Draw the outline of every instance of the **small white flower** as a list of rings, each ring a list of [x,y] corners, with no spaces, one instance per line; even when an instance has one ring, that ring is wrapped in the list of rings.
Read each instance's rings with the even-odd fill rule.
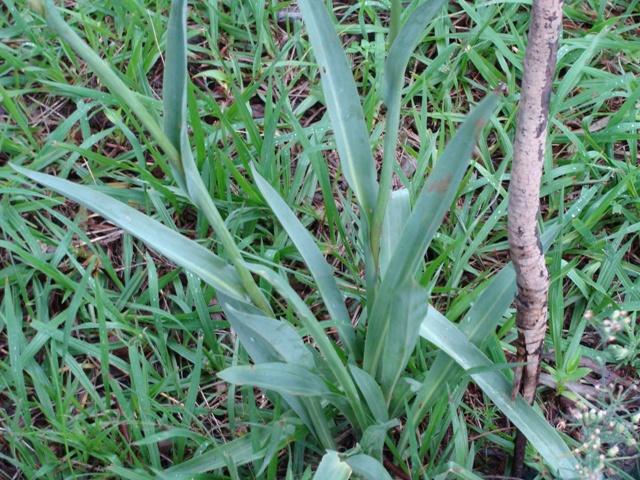
[[[613,345],[609,347],[612,354],[614,358],[618,361],[624,360],[624,359],[628,357],[630,352],[628,348],[618,345]]]

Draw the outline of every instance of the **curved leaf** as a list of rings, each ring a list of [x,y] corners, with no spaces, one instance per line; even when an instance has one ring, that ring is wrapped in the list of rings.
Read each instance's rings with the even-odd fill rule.
[[[312,336],[317,347],[326,362],[328,368],[334,376],[338,384],[342,389],[348,401],[348,406],[355,415],[357,426],[362,429],[366,428],[367,422],[362,403],[354,382],[347,369],[338,355],[333,344],[322,327],[309,308],[290,285],[285,278],[261,265],[248,264],[252,271],[269,282],[297,313],[297,318]]]
[[[363,479],[366,480],[392,480],[392,478],[380,462],[369,455],[363,454],[357,454],[346,459],[346,461],[353,470],[353,472]]]
[[[133,208],[94,189],[52,176],[11,165],[16,171],[37,182],[69,198],[100,214],[111,222],[144,242],[150,247],[175,263],[196,275],[208,284],[232,297],[244,300],[248,300],[235,271],[228,263],[202,246]]]
[[[421,39],[428,24],[443,6],[446,0],[424,0],[413,12],[409,12],[408,18],[399,31],[390,48],[385,65],[383,98],[385,103],[389,108],[395,101],[399,102],[404,82],[405,71],[410,58]]]
[[[493,402],[526,437],[538,451],[559,478],[575,478],[575,469],[576,461],[571,452],[556,430],[519,395],[514,401],[511,397],[511,385],[503,375],[495,370],[471,373],[473,380]],[[458,328],[431,306],[420,328],[420,335],[431,342],[448,355],[465,370],[481,368],[491,368],[493,364]]]
[[[336,140],[336,144],[346,179],[356,196],[367,217],[372,216],[377,193],[376,168],[371,151],[370,144],[359,95],[353,78],[352,69],[347,59],[324,2],[316,0],[299,0],[298,4],[305,24],[307,28],[315,56],[320,67],[322,86],[328,111]]]
[[[187,63],[186,0],[172,0],[166,43],[167,47],[166,60],[163,78],[164,131],[179,152],[181,165],[184,175],[183,187],[187,192],[192,202],[202,211],[221,242],[246,292],[251,299],[264,313],[273,314],[270,305],[256,284],[247,268],[241,253],[226,225],[200,175],[192,153],[187,132],[187,83],[188,76]]]
[[[515,297],[516,292],[515,275],[512,264],[510,263],[504,267],[486,285],[463,320],[459,324],[459,328],[468,338],[471,342],[480,347],[487,338],[495,332],[496,327]],[[408,415],[411,419],[410,424],[415,425],[420,423],[435,400],[459,383],[462,372],[452,359],[445,352],[439,352],[434,362],[430,368],[414,400]],[[571,207],[559,220],[554,220],[550,225],[546,226],[541,236],[541,241],[544,251],[548,250],[565,225],[578,215],[589,202],[597,190],[593,187],[588,189],[583,189],[578,200]],[[405,449],[410,433],[408,429],[403,432],[399,447],[400,451]],[[448,382],[449,388],[445,387]]]
[[[48,24],[58,35],[70,45],[73,49],[89,66],[109,90],[121,98],[129,108],[139,119],[144,126],[169,157],[176,181],[181,185],[183,176],[178,149],[164,133],[154,117],[141,102],[136,93],[129,89],[107,62],[106,62],[94,51],[85,42],[64,20],[58,11],[52,0],[45,0],[45,16]]]
[[[285,423],[285,428],[281,428],[280,425],[274,425],[269,429],[254,429],[251,434],[218,446],[178,465],[169,468],[163,472],[168,477],[172,479],[184,479],[191,478],[195,475],[227,467],[230,462],[237,466],[243,465],[263,458],[269,452],[270,442],[283,443],[293,432],[293,426]],[[277,433],[277,438],[273,438],[273,431]]]
[[[346,480],[350,478],[352,471],[350,466],[345,461],[341,460],[337,452],[330,450],[323,456],[318,468],[313,477],[313,480]]]
[[[283,361],[301,365],[307,368],[314,368],[314,357],[293,327],[287,323],[266,317],[256,307],[218,293],[218,298],[228,321],[238,336],[242,345],[256,364]],[[331,448],[335,446],[329,428],[331,424],[323,413],[319,400],[315,398],[301,398],[281,392],[280,394],[286,403],[290,406],[311,432],[315,433],[325,448]]]
[[[336,284],[333,271],[320,251],[314,239],[280,196],[262,176],[252,166],[252,171],[257,186],[272,210],[303,258],[316,282],[330,316],[335,323],[341,338],[350,352],[356,354],[357,352],[355,334],[343,297]]]
[[[227,302],[223,302],[223,310],[233,329],[237,332],[244,347],[256,362],[264,362],[278,360],[282,360],[288,363],[296,364],[312,370],[315,364],[313,355],[294,328],[285,322],[260,315],[256,315],[237,310]]]
[[[350,364],[349,369],[358,386],[363,397],[366,401],[376,421],[382,423],[388,421],[389,416],[382,391],[380,387],[373,378],[368,373],[352,364]]]
[[[229,383],[241,385],[251,385],[263,389],[296,396],[322,396],[330,393],[322,378],[301,366],[286,363],[272,362],[246,366],[240,366],[230,367],[218,373],[218,376]]]

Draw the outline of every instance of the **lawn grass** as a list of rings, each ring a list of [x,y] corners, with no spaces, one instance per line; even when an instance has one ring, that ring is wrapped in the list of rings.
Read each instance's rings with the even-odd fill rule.
[[[7,478],[118,477],[149,478],[173,466],[164,476],[213,471],[221,478],[309,478],[323,453],[276,396],[222,382],[215,374],[230,365],[247,363],[247,357],[215,302],[213,289],[181,271],[102,218],[29,182],[8,167],[7,161],[90,185],[128,203],[213,250],[221,250],[207,223],[176,188],[163,154],[120,100],[102,88],[83,63],[21,2],[5,0],[0,10],[0,275],[3,293],[0,310],[0,474]],[[626,420],[638,405],[640,394],[632,390],[640,344],[636,313],[640,308],[640,217],[637,122],[640,9],[637,2],[589,2],[567,2],[550,130],[553,155],[547,155],[543,185],[543,221],[559,217],[582,196],[589,196],[580,212],[568,219],[548,254],[551,281],[547,351],[540,400],[549,421],[578,442],[584,429],[572,416],[578,403],[600,403]],[[300,257],[246,175],[251,161],[320,241],[322,250],[338,272],[359,272],[364,259],[355,242],[353,199],[342,177],[317,78],[318,72],[303,26],[288,4],[228,1],[195,3],[189,8],[190,138],[201,174],[245,258],[287,273],[314,313],[322,315],[322,301]],[[459,2],[431,24],[409,69],[394,186],[406,186],[414,200],[433,164],[472,105],[502,81],[509,91],[492,123],[492,134],[480,142],[455,204],[430,247],[421,279],[439,310],[452,320],[461,320],[484,284],[508,261],[505,199],[528,14],[522,2]],[[473,478],[469,474],[502,474],[512,447],[507,421],[473,385],[439,398],[430,409],[430,422],[419,425],[403,451],[396,449],[400,430],[391,430],[385,449],[386,467],[399,478]],[[79,1],[64,14],[88,43],[114,66],[146,105],[159,112],[168,0],[98,3]],[[381,147],[380,90],[388,5],[373,3],[333,4],[339,31],[352,61],[374,147]],[[516,333],[511,310],[484,349],[497,364],[509,362]],[[630,312],[630,325],[616,334],[616,343],[630,350],[625,356],[608,344],[603,322],[617,309]],[[424,340],[407,368],[407,377],[420,382],[438,352]],[[354,318],[360,314],[364,284],[345,274],[340,283]],[[607,460],[607,468],[618,468],[619,478],[633,478],[633,460]],[[621,405],[597,391],[626,383],[627,394]],[[274,294],[272,303],[282,317],[293,319],[294,312]],[[544,479],[545,467],[532,449],[528,460]],[[404,424],[407,406],[397,405],[397,415]],[[341,438],[341,449],[353,448],[353,438]],[[232,441],[224,451],[212,448]]]

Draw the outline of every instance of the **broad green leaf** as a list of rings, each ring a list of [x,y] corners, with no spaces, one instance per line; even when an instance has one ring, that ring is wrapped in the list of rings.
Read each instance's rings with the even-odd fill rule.
[[[11,165],[16,171],[37,182],[69,198],[100,214],[111,222],[144,242],[156,251],[175,263],[196,275],[208,284],[232,297],[247,301],[246,295],[233,268],[219,257],[193,241],[145,215],[137,210],[94,189],[52,176]]]
[[[511,264],[508,264],[492,279],[476,301],[471,309],[459,327],[468,337],[471,342],[478,345],[493,332],[507,309],[512,303],[516,293],[515,278],[515,273]],[[452,359],[443,352],[439,352],[420,387],[409,413],[415,425],[422,419],[436,398],[447,393],[447,383],[453,388],[454,384],[459,381],[462,372]],[[401,441],[402,446],[406,445]]]
[[[261,265],[255,264],[248,264],[252,271],[270,283],[295,311],[300,322],[310,333],[328,368],[331,372],[347,398],[348,406],[355,416],[356,420],[355,425],[363,430],[368,425],[365,413],[365,409],[352,378],[338,355],[334,346],[322,327],[309,308],[291,286],[285,278]]]
[[[380,270],[383,277],[394,251],[398,244],[403,227],[409,217],[411,210],[409,192],[407,189],[403,189],[392,192],[386,211],[382,228],[382,232],[380,246]]]
[[[181,165],[184,175],[183,186],[193,203],[202,211],[224,247],[225,251],[236,270],[241,283],[250,298],[263,312],[271,315],[272,311],[268,302],[256,284],[246,266],[239,249],[227,227],[198,171],[189,142],[187,130],[187,83],[188,76],[187,61],[186,0],[172,0],[167,36],[167,54],[163,79],[164,125],[165,132],[179,152]]]
[[[511,397],[511,385],[500,372],[494,370],[470,374],[474,381],[493,402],[526,437],[542,456],[550,467],[559,478],[575,478],[575,466],[576,462],[569,449],[556,430],[519,395],[514,401]],[[467,338],[464,333],[431,306],[420,328],[420,335],[450,356],[456,363],[466,370],[492,366],[492,362]]]
[[[308,369],[301,366],[278,362],[271,362],[247,366],[230,367],[218,373],[219,377],[230,383],[240,385],[251,385],[263,389],[296,396],[322,396],[330,393],[322,378]]]
[[[400,422],[396,419],[394,419],[383,423],[369,426],[364,432],[359,443],[363,451],[369,455],[381,459],[383,454],[383,448],[385,439],[387,435],[387,431],[400,425]]]
[[[186,93],[187,85],[187,47],[186,24],[187,0],[172,0],[166,36],[165,65],[163,76],[163,127],[165,133],[176,149],[180,151],[182,129],[186,123],[187,99]]]
[[[385,65],[384,76],[384,86],[383,97],[385,103],[389,109],[395,102],[400,102],[401,94],[404,85],[405,71],[410,58],[421,39],[428,24],[443,6],[446,0],[425,0],[412,12],[407,16],[409,17],[403,25],[393,42],[389,51]]]
[[[380,462],[371,456],[364,454],[357,454],[346,459],[346,461],[352,469],[354,473],[364,480],[392,480],[392,478]]]
[[[281,321],[266,317],[255,307],[251,305],[218,293],[218,298],[228,321],[238,336],[242,345],[256,364],[285,361],[311,369],[315,367],[313,356],[293,327]],[[312,432],[316,434],[323,445],[329,448],[335,446],[329,430],[330,423],[323,414],[318,398],[300,398],[280,391],[283,399],[293,410],[308,428]]]
[[[256,362],[279,361],[300,365],[309,369],[314,369],[315,365],[313,355],[292,326],[285,322],[259,315],[250,314],[237,309],[227,302],[223,302],[223,309],[227,319],[240,338],[242,344]]]
[[[386,338],[390,327],[390,312],[395,305],[394,298],[401,287],[414,277],[430,243],[455,197],[456,192],[468,165],[477,137],[495,109],[498,97],[494,94],[490,94],[468,116],[444,151],[424,186],[400,236],[398,243],[382,281],[369,317],[364,356],[364,369],[373,374],[377,374],[385,343],[379,340]]]
[[[341,460],[337,452],[330,450],[323,456],[318,468],[313,477],[313,480],[347,480],[350,478],[352,471],[350,466],[345,461]]]
[[[308,32],[313,51],[320,68],[322,87],[335,136],[336,144],[345,176],[367,218],[372,216],[376,200],[377,190],[376,171],[359,95],[352,74],[352,70],[336,32],[325,3],[317,0],[299,0],[298,4]]]
[[[388,333],[383,340],[384,344],[383,360],[380,364],[379,376],[388,405],[391,401],[394,389],[412,354],[420,336],[415,334],[427,312],[427,295],[424,288],[411,278],[407,284],[400,288],[397,295],[393,300],[395,306]]]
[[[333,271],[321,253],[314,239],[280,196],[271,186],[256,170],[252,168],[253,175],[257,186],[272,210],[303,258],[315,280],[319,291],[325,303],[327,309],[332,319],[335,323],[341,338],[350,352],[355,355],[357,353],[355,332],[350,322],[350,317],[344,303],[344,299],[337,286]]]
[[[349,369],[359,388],[361,393],[374,417],[377,422],[383,423],[388,420],[388,414],[382,391],[376,381],[368,373],[352,364],[350,364]]]

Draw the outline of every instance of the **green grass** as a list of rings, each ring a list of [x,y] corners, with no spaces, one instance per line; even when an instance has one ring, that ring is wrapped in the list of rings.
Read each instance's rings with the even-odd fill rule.
[[[310,478],[324,452],[278,397],[221,381],[216,372],[249,361],[208,285],[180,270],[99,216],[28,181],[5,165],[0,168],[0,275],[3,293],[0,312],[0,470],[6,478],[57,478],[75,476],[146,478],[178,464],[182,472],[215,471],[219,478]],[[222,1],[189,6],[189,114],[195,163],[245,261],[265,264],[295,280],[295,288],[316,316],[324,316],[322,297],[302,259],[248,178],[251,161],[320,242],[320,249],[340,275],[338,283],[354,318],[360,314],[365,285],[354,281],[365,259],[356,245],[354,199],[344,183],[307,36],[300,21],[276,22],[283,3]],[[638,126],[638,2],[568,2],[550,134],[555,153],[545,164],[543,220],[553,221],[589,191],[585,207],[564,225],[548,255],[551,278],[549,331],[544,368],[555,388],[540,389],[541,406],[554,424],[568,420],[566,434],[579,438],[569,419],[573,403],[602,381],[600,367],[633,381],[638,364],[603,345],[602,322],[616,309],[629,311],[634,325],[640,308]],[[459,2],[431,24],[409,66],[399,138],[403,145],[392,183],[406,186],[415,202],[429,172],[473,104],[502,81],[510,92],[491,124],[491,134],[480,142],[452,209],[430,245],[421,281],[436,307],[452,321],[462,320],[486,283],[507,261],[505,198],[528,14],[521,2]],[[127,105],[99,85],[91,72],[23,3],[5,0],[0,12],[0,159],[91,186],[131,205],[215,251],[226,253],[207,223],[171,181],[171,168],[152,136],[140,135],[141,127]],[[384,459],[414,478],[465,478],[503,470],[513,444],[503,415],[477,388],[453,388],[448,395],[437,397],[429,408],[431,421],[407,427],[417,429],[400,452],[397,441],[404,431],[393,428],[385,441]],[[115,69],[149,109],[159,113],[168,3],[132,0],[97,6],[82,0],[64,16]],[[382,77],[388,5],[335,5],[338,28],[350,56],[373,146],[382,147]],[[515,335],[513,312],[508,310],[483,348],[492,362],[507,364]],[[420,383],[439,352],[423,339],[409,361],[406,376]],[[295,310],[263,280],[259,281],[280,316],[295,323]],[[637,329],[621,332],[617,342],[639,351]],[[528,460],[544,479],[546,466],[532,448]],[[410,403],[397,402],[394,414],[405,423]],[[633,479],[628,461],[607,462],[607,467],[625,469]],[[348,433],[338,444],[341,451],[356,446]],[[586,310],[595,312],[594,320],[582,320]]]

